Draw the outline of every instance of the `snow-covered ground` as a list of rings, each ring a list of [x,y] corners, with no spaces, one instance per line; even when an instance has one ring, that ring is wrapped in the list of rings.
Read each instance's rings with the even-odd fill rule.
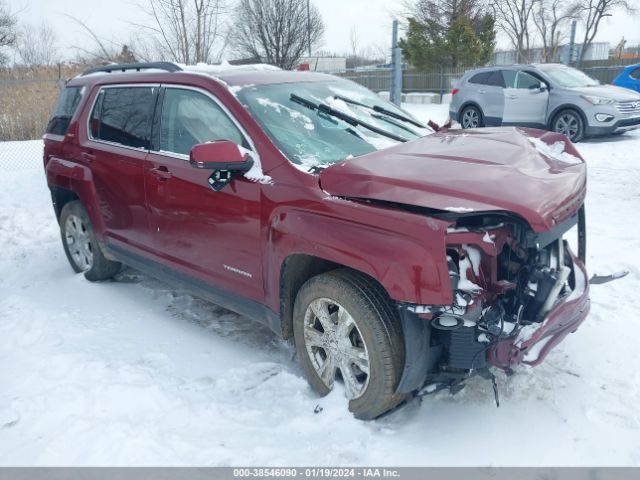
[[[0,465],[332,465],[363,464],[406,465],[640,465],[640,221],[640,132],[606,140],[585,142],[577,146],[589,163],[588,223],[588,267],[593,274],[625,269],[632,271],[624,280],[592,288],[593,311],[585,324],[549,355],[546,363],[534,369],[521,368],[513,378],[499,377],[501,407],[496,409],[489,383],[475,379],[456,397],[442,392],[371,423],[352,418],[339,391],[319,400],[309,388],[295,360],[293,348],[258,325],[128,269],[113,282],[93,284],[72,273],[63,252],[41,166],[41,143],[21,144],[25,167],[0,169]],[[445,122],[447,105],[408,105],[416,115]],[[0,168],[16,145],[0,143]],[[317,404],[324,410],[314,413]]]

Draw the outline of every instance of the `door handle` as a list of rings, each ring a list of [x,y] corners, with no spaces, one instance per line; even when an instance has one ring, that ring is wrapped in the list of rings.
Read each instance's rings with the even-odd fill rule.
[[[513,94],[509,94],[508,96],[507,94],[507,98],[512,99],[516,99],[517,97],[517,96]]]
[[[171,178],[172,176],[171,172],[170,172],[166,166],[158,166],[151,169],[150,172],[155,176],[161,181],[165,181]]]
[[[82,151],[81,156],[87,163],[92,163],[95,159],[96,158],[94,154],[90,152],[83,152]]]
[[[479,92],[477,93],[481,94],[485,94],[486,92],[487,91],[482,89],[477,91]]]

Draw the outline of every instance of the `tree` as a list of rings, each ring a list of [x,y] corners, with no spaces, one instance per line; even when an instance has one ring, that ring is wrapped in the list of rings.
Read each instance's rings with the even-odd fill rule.
[[[15,44],[15,50],[20,63],[29,66],[48,66],[56,64],[59,59],[59,53],[57,45],[57,37],[54,30],[44,21],[37,27],[24,24],[18,33]]]
[[[627,0],[583,0],[580,8],[582,15],[585,32],[580,53],[578,60],[578,67],[582,62],[587,50],[597,35],[601,20],[605,17],[611,16],[614,11],[620,9],[632,14],[636,13],[636,9],[632,6],[631,1]]]
[[[558,61],[557,56],[561,41],[565,38],[567,32],[562,32],[561,28],[567,24],[572,19],[576,18],[580,9],[580,5],[578,1],[570,2],[563,0],[538,0],[532,18],[542,42],[542,49],[541,62],[545,63]]]
[[[307,50],[310,36],[311,47],[317,46],[324,34],[324,25],[320,13],[316,7],[311,4],[307,13],[307,0],[239,0],[236,10],[236,20],[234,24],[234,37],[232,42],[238,54],[244,57],[253,58],[258,61],[278,66],[285,69],[292,69]]]
[[[227,42],[226,22],[222,21],[227,8],[226,0],[149,0],[140,4],[140,8],[146,13],[150,20],[149,24],[134,24],[139,30],[134,47],[135,53],[144,57],[152,56],[157,60],[165,60],[188,64],[219,62],[224,48]]]
[[[497,28],[503,32],[509,39],[516,52],[516,63],[529,63],[531,60],[531,35],[529,30],[532,17],[533,9],[538,0],[494,0],[492,3]]]
[[[494,17],[486,12],[480,0],[419,0],[408,7],[411,15],[407,37],[399,42],[407,61],[421,69],[431,65],[441,65],[454,66],[483,64],[489,62],[495,46]]]
[[[2,64],[6,61],[6,57],[2,53],[1,49],[4,47],[11,46],[16,42],[16,17],[5,7],[4,2],[0,0],[0,64]]]

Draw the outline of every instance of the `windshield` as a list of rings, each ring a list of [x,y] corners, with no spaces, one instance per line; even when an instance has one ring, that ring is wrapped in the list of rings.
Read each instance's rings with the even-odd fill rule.
[[[237,92],[238,98],[260,124],[272,140],[291,162],[308,171],[349,158],[369,153],[429,134],[433,130],[420,126],[411,116],[367,89],[345,79],[325,82],[307,82],[246,87]]]
[[[600,85],[598,81],[590,77],[581,71],[570,67],[555,65],[551,66],[547,65],[539,65],[538,68],[559,85],[566,88],[595,86]]]

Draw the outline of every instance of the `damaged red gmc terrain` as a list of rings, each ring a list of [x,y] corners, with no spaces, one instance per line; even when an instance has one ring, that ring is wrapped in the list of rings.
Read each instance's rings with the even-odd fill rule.
[[[508,370],[521,362],[536,366],[568,333],[575,331],[589,312],[588,282],[584,266],[586,165],[571,143],[560,134],[517,128],[433,131],[403,111],[356,84],[332,76],[259,67],[182,67],[169,63],[99,66],[68,82],[45,133],[44,163],[64,248],[73,269],[92,281],[110,279],[124,263],[262,323],[284,338],[294,338],[300,362],[313,389],[325,396],[340,381],[355,416],[366,419],[376,418],[412,396],[448,387],[454,392],[473,374],[494,380],[490,367]],[[577,224],[579,255],[573,254],[562,235]]]

